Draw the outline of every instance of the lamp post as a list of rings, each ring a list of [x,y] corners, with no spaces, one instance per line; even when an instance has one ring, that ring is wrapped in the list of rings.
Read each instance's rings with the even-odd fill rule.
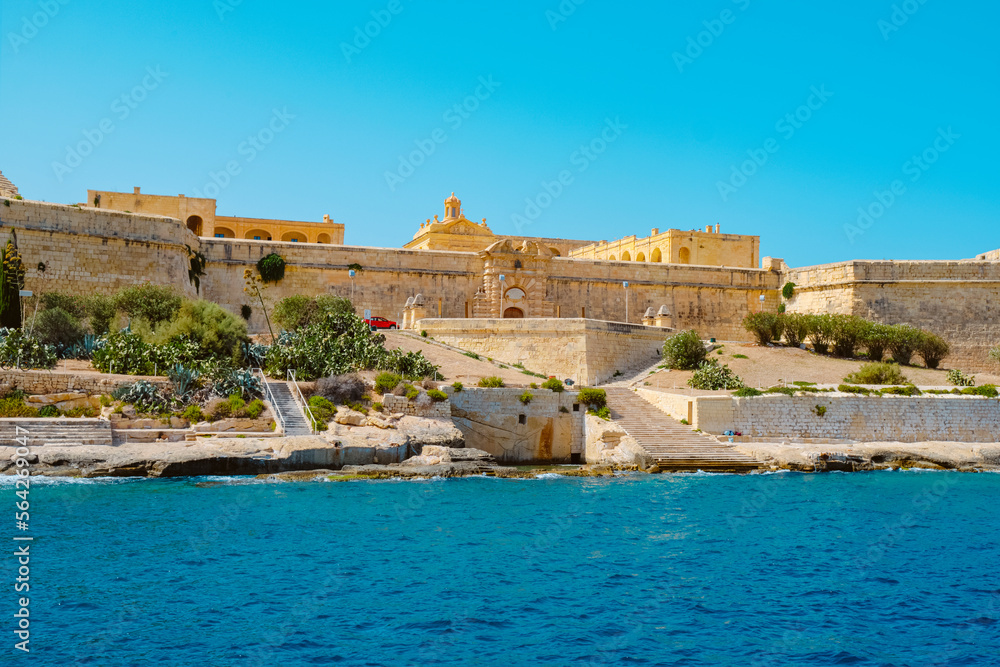
[[[623,287],[625,291],[625,322],[628,323],[628,291],[629,283],[626,281],[623,282]]]
[[[500,319],[503,319],[503,297],[504,289],[505,275],[500,273],[499,278],[499,282],[501,283],[500,288]]]
[[[351,278],[352,286],[351,298],[352,306],[354,305],[354,288],[355,284],[354,279],[357,272],[353,269],[349,269],[349,277]]]
[[[759,301],[760,305],[759,308],[759,312],[762,312],[763,307],[765,300],[765,296],[766,295],[762,294],[759,297]]]

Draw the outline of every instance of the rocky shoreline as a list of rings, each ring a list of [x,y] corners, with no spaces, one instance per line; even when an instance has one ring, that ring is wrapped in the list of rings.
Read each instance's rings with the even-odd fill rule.
[[[967,472],[1000,471],[1000,444],[987,443],[932,442],[912,443],[890,442],[824,444],[772,443],[754,443],[735,443],[736,449],[762,462],[766,469],[806,472],[841,471],[858,472],[877,470],[913,469],[951,470]]]

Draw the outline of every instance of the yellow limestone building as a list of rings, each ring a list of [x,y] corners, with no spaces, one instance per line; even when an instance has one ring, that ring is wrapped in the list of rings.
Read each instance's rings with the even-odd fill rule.
[[[499,241],[507,240],[521,242],[527,240],[545,248],[554,256],[566,256],[574,249],[590,245],[593,241],[550,238],[502,236],[494,234],[487,225],[484,217],[481,222],[475,222],[466,218],[461,201],[454,192],[444,202],[444,220],[435,215],[433,221],[429,219],[422,223],[411,241],[404,245],[404,249],[457,251],[466,252],[479,252]]]
[[[181,220],[196,235],[202,237],[343,245],[345,229],[344,225],[335,223],[325,214],[322,222],[312,222],[221,216],[216,215],[216,199],[187,197],[183,195],[172,196],[152,195],[141,192],[139,187],[135,187],[132,193],[92,190],[88,190],[88,201],[80,206],[140,214],[165,216]]]

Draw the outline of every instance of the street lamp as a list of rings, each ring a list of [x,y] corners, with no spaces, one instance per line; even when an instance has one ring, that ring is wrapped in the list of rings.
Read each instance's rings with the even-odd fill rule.
[[[759,297],[759,304],[760,302],[759,312],[762,312],[763,307],[765,300],[765,296],[766,295],[762,294]]]
[[[504,287],[503,283],[505,282],[505,275],[500,273],[499,278],[499,282],[501,283],[500,290],[500,318],[503,319],[503,299]]]
[[[628,291],[629,283],[626,281],[623,282],[623,287],[625,291],[625,322],[628,323]]]
[[[349,269],[349,276],[352,282],[352,288],[351,297],[352,307],[354,304],[354,288],[355,284],[354,279],[357,272],[353,269]]]

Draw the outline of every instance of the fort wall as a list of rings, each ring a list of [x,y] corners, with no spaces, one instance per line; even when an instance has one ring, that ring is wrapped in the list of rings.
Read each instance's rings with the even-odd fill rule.
[[[961,261],[854,261],[789,270],[785,279],[796,284],[794,295],[788,303],[789,312],[852,314],[888,324],[909,324],[932,331],[951,343],[952,353],[943,361],[946,367],[976,371],[995,368],[988,356],[989,349],[1000,342],[1000,319],[997,308],[1000,303],[1000,262],[965,260]]]

